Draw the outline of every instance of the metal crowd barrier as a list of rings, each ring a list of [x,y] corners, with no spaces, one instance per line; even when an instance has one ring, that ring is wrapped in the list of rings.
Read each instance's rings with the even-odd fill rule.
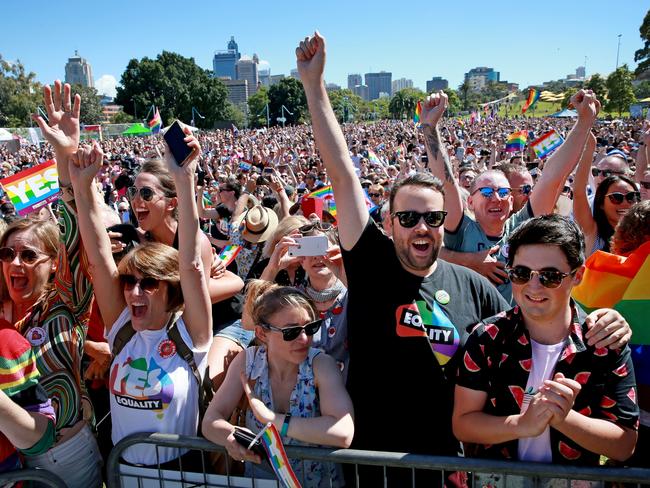
[[[21,469],[0,474],[0,487],[11,486],[11,484],[21,482],[38,482],[42,486],[50,488],[68,488],[61,478],[54,474],[46,470],[40,469]]]
[[[606,486],[635,486],[650,485],[650,469],[601,467],[584,467],[550,464],[453,457],[442,457],[390,452],[365,451],[349,449],[334,450],[330,449],[285,446],[288,457],[294,459],[311,460],[351,465],[356,488],[369,486],[359,474],[359,467],[372,466],[383,468],[383,487],[388,486],[387,468],[405,468],[411,470],[411,488],[426,488],[421,484],[416,484],[416,472],[427,471],[460,471],[468,473],[468,485],[473,488],[496,487],[568,487],[577,488]],[[124,450],[137,444],[148,444],[161,447],[195,450],[203,452],[226,452],[224,448],[203,438],[155,433],[138,433],[126,437],[115,446],[110,454],[107,465],[107,488],[188,488],[193,487],[282,488],[277,481],[210,474],[206,469],[205,455],[202,473],[185,472],[182,468],[178,471],[163,470],[159,467],[145,468],[122,465],[120,459]],[[440,474],[442,487],[444,480]]]

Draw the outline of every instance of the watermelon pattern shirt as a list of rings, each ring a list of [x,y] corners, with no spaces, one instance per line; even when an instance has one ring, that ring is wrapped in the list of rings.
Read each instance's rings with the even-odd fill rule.
[[[523,405],[525,389],[532,364],[532,348],[529,335],[518,306],[484,321],[475,326],[466,343],[462,360],[458,370],[457,384],[473,390],[485,391],[488,396],[483,412],[496,416],[505,416],[519,414]],[[573,409],[586,416],[611,421],[622,427],[637,429],[639,416],[636,385],[629,346],[617,351],[588,345],[582,336],[588,330],[584,323],[585,313],[572,303],[572,324],[554,371],[580,383],[582,388],[575,401]],[[550,432],[552,459],[553,464],[599,465],[599,455],[589,451],[551,427]],[[476,456],[500,459],[518,459],[518,440],[513,440],[502,444],[476,446]]]

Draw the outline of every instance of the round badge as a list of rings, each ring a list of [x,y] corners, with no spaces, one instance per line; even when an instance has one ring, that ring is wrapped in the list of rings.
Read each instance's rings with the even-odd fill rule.
[[[328,334],[329,338],[333,338],[336,333],[336,328],[334,327],[329,327],[328,330]]]
[[[29,343],[33,346],[39,346],[47,341],[47,334],[45,330],[41,327],[36,326],[29,330],[27,334],[27,339]]]
[[[437,301],[441,304],[444,305],[449,303],[450,299],[450,297],[448,293],[444,290],[437,290],[434,296],[436,300]]]
[[[166,339],[161,342],[158,347],[158,352],[160,357],[164,359],[171,357],[176,353],[176,346],[174,342],[170,339]]]
[[[503,244],[501,247],[500,252],[502,256],[506,259],[508,258],[509,250],[509,245],[507,244]]]

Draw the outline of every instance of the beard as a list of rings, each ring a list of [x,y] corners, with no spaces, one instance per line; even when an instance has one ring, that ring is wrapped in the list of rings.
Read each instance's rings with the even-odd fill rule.
[[[429,255],[425,258],[417,258],[412,255],[409,243],[395,242],[396,254],[402,265],[406,270],[423,271],[428,271],[436,261],[440,251],[441,243],[433,241]]]

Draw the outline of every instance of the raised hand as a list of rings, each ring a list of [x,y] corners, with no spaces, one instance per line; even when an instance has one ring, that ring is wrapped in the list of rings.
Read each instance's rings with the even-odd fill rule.
[[[70,85],[66,83],[63,87],[63,94],[61,80],[56,80],[54,84],[54,93],[49,85],[43,87],[44,103],[48,116],[48,124],[39,114],[33,114],[32,118],[39,126],[45,138],[54,148],[59,157],[69,156],[77,151],[80,137],[79,121],[81,98],[77,93],[74,97],[74,104],[71,106],[71,98]]]
[[[198,157],[201,153],[201,148],[199,143],[188,127],[181,123],[182,130],[186,135],[184,141],[192,151],[185,161],[183,162],[183,166],[179,166],[165,141],[164,146],[164,154],[163,159],[170,173],[175,177],[182,175],[190,175],[193,181],[198,159]]]
[[[430,125],[431,127],[435,127],[443,116],[448,104],[448,95],[442,90],[428,96],[422,104],[421,125]]]
[[[91,188],[95,177],[102,166],[104,154],[101,148],[95,140],[92,146],[80,147],[77,152],[69,156],[68,161],[68,167],[73,185],[76,189],[86,189]]]
[[[601,108],[601,104],[596,97],[592,90],[587,90],[581,89],[571,97],[570,103],[577,111],[579,118],[588,120],[594,122]]]
[[[325,44],[325,40],[317,30],[313,36],[304,38],[296,49],[297,67],[303,84],[315,84],[322,83],[326,58]]]

